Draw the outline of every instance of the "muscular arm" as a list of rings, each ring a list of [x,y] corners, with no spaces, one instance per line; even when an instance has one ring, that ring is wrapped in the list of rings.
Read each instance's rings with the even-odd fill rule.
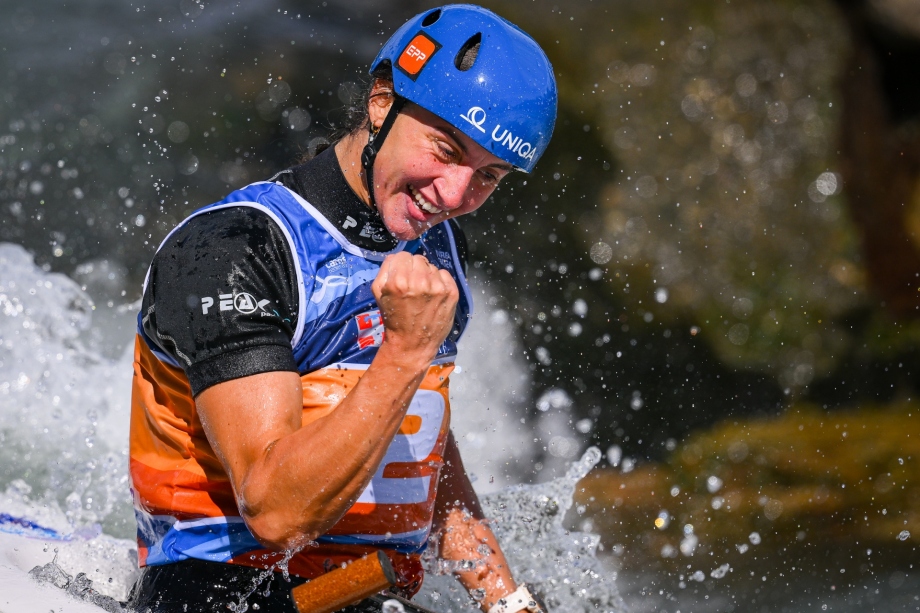
[[[281,549],[297,547],[327,531],[357,499],[377,469],[441,343],[451,328],[458,292],[450,273],[432,267],[424,257],[402,253],[386,258],[372,287],[384,320],[386,335],[376,357],[357,385],[331,415],[301,428],[302,392],[299,375],[289,372],[269,372],[223,382],[203,391],[195,398],[205,433],[228,472],[242,516],[255,537],[266,546]]]
[[[472,570],[457,573],[457,577],[467,590],[484,589],[485,596],[479,605],[485,612],[501,598],[514,591],[517,587],[500,546],[487,522],[476,494],[465,471],[456,442],[451,432],[445,453],[445,465],[439,481],[435,513],[435,526],[440,532],[440,557],[451,561],[472,560],[478,562]]]

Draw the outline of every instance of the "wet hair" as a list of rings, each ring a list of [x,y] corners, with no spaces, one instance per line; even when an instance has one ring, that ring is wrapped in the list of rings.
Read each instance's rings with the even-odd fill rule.
[[[389,91],[393,90],[393,76],[391,62],[386,60],[364,80],[345,106],[343,117],[330,134],[329,139],[316,139],[317,143],[297,157],[295,164],[304,164],[326,149],[333,146],[345,137],[368,129],[369,113],[369,105],[372,98],[375,83],[379,80],[389,85]],[[375,95],[387,95],[382,92]]]
[[[378,80],[389,84],[389,92],[393,92],[393,75],[391,63],[387,60],[371,73],[369,78],[352,98],[346,106],[344,116],[340,124],[331,135],[331,139],[334,144],[347,136],[368,129],[369,114],[368,109],[372,98],[376,96],[387,95],[383,93],[373,94],[374,85]]]

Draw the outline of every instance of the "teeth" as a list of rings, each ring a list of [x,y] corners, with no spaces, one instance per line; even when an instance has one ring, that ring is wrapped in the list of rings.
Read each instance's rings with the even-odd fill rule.
[[[438,214],[444,212],[430,203],[417,191],[411,186],[409,186],[409,190],[420,209],[430,214]]]

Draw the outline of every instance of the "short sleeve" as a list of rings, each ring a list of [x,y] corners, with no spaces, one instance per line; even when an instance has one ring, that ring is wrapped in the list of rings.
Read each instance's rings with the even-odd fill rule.
[[[163,244],[152,262],[142,305],[142,326],[147,339],[173,358],[184,370],[195,395],[209,387],[225,381],[270,371],[297,371],[291,345],[297,322],[299,292],[294,256],[284,230],[266,213],[253,207],[238,206],[202,213],[187,221]]]

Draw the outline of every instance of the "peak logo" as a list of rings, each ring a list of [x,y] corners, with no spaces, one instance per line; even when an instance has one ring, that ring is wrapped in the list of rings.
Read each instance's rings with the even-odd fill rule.
[[[507,129],[502,129],[500,124],[496,124],[492,130],[491,135],[493,141],[500,144],[519,156],[524,160],[532,160],[536,152],[536,147],[531,143],[524,141],[523,137],[516,136]],[[475,128],[483,133],[487,132],[486,124],[487,118],[486,111],[481,107],[475,106],[469,109],[465,114],[461,114],[460,118],[466,121]]]
[[[268,316],[273,314],[265,311],[265,307],[272,301],[265,299],[259,300],[249,293],[241,292],[236,294],[228,293],[218,295],[218,311],[228,311],[235,310],[244,315],[249,315],[261,310],[263,315]],[[215,301],[213,297],[206,296],[201,298],[201,308],[204,315],[208,314]]]
[[[233,302],[234,308],[241,313],[246,314],[254,313],[259,307],[260,309],[259,302],[250,294],[245,292],[236,295]],[[262,300],[263,304],[268,304],[269,300]]]
[[[366,223],[359,234],[359,236],[372,239],[376,243],[386,242],[390,237],[389,231],[373,223]]]

